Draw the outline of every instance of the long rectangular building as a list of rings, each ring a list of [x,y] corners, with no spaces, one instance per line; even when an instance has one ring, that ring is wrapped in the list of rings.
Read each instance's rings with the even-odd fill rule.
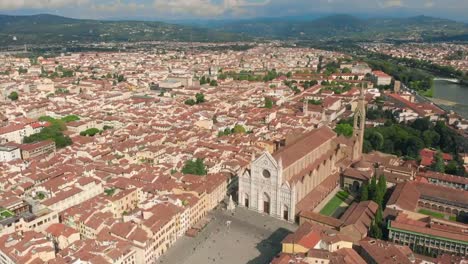
[[[410,219],[404,214],[400,214],[396,219],[388,222],[389,240],[399,244],[408,246],[416,253],[427,255],[439,255],[444,253],[462,256],[468,255],[468,226],[461,224],[448,225],[447,222],[438,222],[432,221],[429,223]]]

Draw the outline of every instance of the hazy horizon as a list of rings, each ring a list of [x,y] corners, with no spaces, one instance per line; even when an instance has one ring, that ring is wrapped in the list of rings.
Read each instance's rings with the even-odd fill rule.
[[[75,18],[118,20],[151,20],[155,21],[212,20],[292,17],[311,16],[311,18],[336,14],[346,14],[365,17],[409,17],[423,15],[467,22],[466,10],[468,10],[468,1],[450,0],[321,0],[298,0],[294,1],[278,0],[144,0],[107,0],[103,1],[93,0],[26,0],[20,1],[0,0],[0,13],[7,15],[22,15],[49,14]]]

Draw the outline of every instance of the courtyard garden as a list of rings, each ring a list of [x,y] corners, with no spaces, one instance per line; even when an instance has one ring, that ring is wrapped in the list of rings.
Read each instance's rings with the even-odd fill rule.
[[[322,214],[328,216],[332,216],[336,215],[335,213],[338,209],[343,207],[347,207],[348,205],[346,202],[349,196],[348,192],[341,190],[343,191],[340,191],[324,206],[320,212],[320,214]]]

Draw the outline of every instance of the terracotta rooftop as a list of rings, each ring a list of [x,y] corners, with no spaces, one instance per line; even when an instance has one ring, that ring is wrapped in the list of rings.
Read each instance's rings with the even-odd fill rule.
[[[417,206],[418,201],[420,197],[420,193],[417,189],[412,182],[404,182],[399,184],[398,183],[387,203],[387,206],[395,206],[400,209],[405,210],[411,211],[415,211]]]
[[[293,143],[287,146],[273,154],[273,156],[277,161],[282,158],[282,164],[284,169],[290,166],[304,156],[328,141],[337,136],[336,134],[332,129],[327,126],[321,126],[323,127],[314,130],[308,133]]]

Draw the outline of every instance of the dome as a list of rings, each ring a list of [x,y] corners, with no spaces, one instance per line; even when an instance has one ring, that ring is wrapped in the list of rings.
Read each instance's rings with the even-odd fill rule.
[[[370,171],[374,167],[372,163],[367,161],[361,160],[353,164],[353,169],[354,168],[360,171]]]

